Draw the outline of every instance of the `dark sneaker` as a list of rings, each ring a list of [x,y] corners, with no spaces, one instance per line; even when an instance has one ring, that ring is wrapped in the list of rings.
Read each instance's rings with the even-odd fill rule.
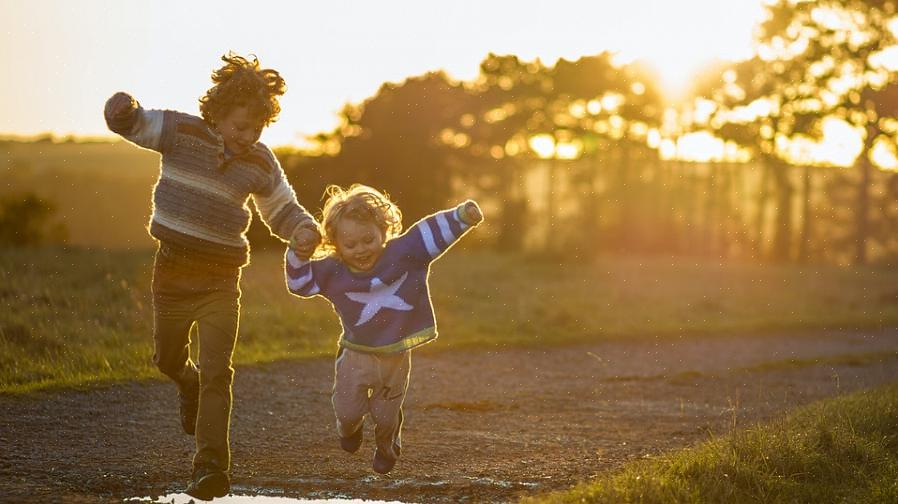
[[[375,452],[372,467],[375,472],[384,475],[390,472],[395,465],[397,459],[396,459],[391,456],[384,453],[378,448]]]
[[[224,472],[213,468],[200,467],[195,469],[191,480],[185,492],[187,494],[198,499],[207,501],[219,497],[226,496],[230,490],[230,483],[228,475]]]
[[[183,387],[183,390],[179,390],[180,416],[181,425],[185,433],[189,435],[194,435],[195,433],[199,399],[199,383],[198,380],[188,385]]]
[[[356,453],[359,449],[363,440],[363,425],[360,425],[356,432],[347,437],[340,437],[340,445],[342,449],[352,454]]]

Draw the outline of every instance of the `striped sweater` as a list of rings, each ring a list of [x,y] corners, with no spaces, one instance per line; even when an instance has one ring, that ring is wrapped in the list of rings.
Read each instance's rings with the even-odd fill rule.
[[[160,175],[153,192],[153,209],[149,230],[151,235],[162,243],[168,252],[187,262],[216,269],[238,268],[248,262],[249,245],[245,235],[251,218],[248,202],[251,197],[262,219],[274,235],[287,242],[298,227],[315,226],[314,220],[298,202],[274,154],[262,143],[255,144],[247,153],[226,159],[223,138],[201,118],[169,110],[145,110],[134,102],[136,108],[121,117],[105,117],[109,129],[137,145],[162,154]]]
[[[405,351],[433,340],[437,337],[436,323],[429,293],[428,278],[430,264],[462,236],[471,226],[460,218],[460,207],[435,213],[419,221],[402,235],[387,242],[381,255],[370,270],[363,272],[353,271],[333,255],[322,259],[309,261],[300,259],[289,249],[286,256],[286,278],[289,291],[301,297],[323,296],[331,302],[341,321],[343,332],[340,339],[340,346],[364,352],[385,353]]]

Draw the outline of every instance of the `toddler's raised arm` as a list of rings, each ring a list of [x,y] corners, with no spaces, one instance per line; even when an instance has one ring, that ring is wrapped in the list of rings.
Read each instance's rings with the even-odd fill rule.
[[[433,214],[418,221],[400,238],[409,242],[413,257],[425,262],[429,262],[436,259],[456,242],[472,227],[480,223],[483,217],[478,205],[471,199],[457,206]]]

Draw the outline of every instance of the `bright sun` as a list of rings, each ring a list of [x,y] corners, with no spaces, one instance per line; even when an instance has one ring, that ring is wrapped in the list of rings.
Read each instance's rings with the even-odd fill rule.
[[[621,41],[622,57],[643,60],[658,72],[662,86],[669,98],[675,99],[683,97],[695,75],[715,61],[724,60],[733,61],[750,57],[754,48],[754,28],[763,20],[764,12],[762,2],[755,0],[722,2],[710,0],[693,0],[677,2],[661,1],[648,2],[643,11],[646,15],[645,23],[636,23],[635,28],[641,36]]]

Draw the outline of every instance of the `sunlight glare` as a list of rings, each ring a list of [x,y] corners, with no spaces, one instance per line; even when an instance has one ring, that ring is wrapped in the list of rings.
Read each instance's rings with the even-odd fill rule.
[[[870,56],[869,61],[874,68],[881,68],[891,72],[898,70],[898,46],[891,46]]]
[[[874,165],[884,170],[890,171],[894,171],[898,170],[898,156],[896,156],[895,146],[893,142],[886,139],[881,136],[875,141],[870,153],[870,158]]]
[[[724,141],[708,132],[702,131],[685,134],[676,141],[677,158],[688,161],[701,162],[718,161],[724,158]]]
[[[556,147],[556,158],[564,160],[572,160],[578,158],[582,149],[582,144],[578,138],[570,142],[559,142]]]
[[[863,150],[864,143],[861,131],[844,120],[834,117],[827,117],[822,121],[821,130],[823,135],[822,140],[818,141],[803,135],[797,135],[792,138],[786,138],[779,134],[776,138],[777,149],[791,164],[802,165],[848,167],[853,165]]]
[[[529,145],[532,151],[541,159],[548,159],[553,157],[555,153],[555,142],[551,135],[544,134],[532,136],[529,140]]]

